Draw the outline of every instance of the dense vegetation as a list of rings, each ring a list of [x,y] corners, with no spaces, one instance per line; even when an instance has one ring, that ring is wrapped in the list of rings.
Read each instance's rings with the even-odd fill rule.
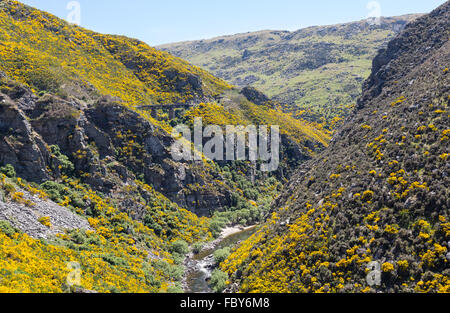
[[[189,101],[199,98],[217,95],[229,86],[224,82],[178,58],[173,57],[167,53],[160,52],[137,40],[116,36],[102,35],[65,22],[50,14],[33,9],[18,2],[5,0],[0,2],[0,34],[2,62],[0,68],[13,79],[31,86],[36,92],[45,91],[65,95],[72,95],[78,91],[87,101],[98,94],[115,96],[121,99],[131,107],[144,104]]]
[[[195,241],[208,240],[211,236],[206,218],[200,219],[195,215],[178,207],[143,183],[138,182],[134,188],[130,187],[125,192],[141,194],[148,199],[140,198],[147,211],[143,222],[133,220],[130,213],[119,210],[114,203],[118,200],[100,195],[77,181],[66,178],[60,183],[48,181],[39,186],[25,182],[9,170],[9,177],[2,173],[0,189],[5,201],[19,203],[33,208],[37,204],[32,201],[50,199],[88,219],[93,230],[71,230],[46,240],[35,239],[13,227],[7,222],[2,221],[0,225],[0,266],[3,279],[0,286],[0,292],[60,292],[73,290],[79,288],[101,292],[161,292],[182,290],[180,283],[183,273],[181,265],[183,258],[174,253],[173,248],[176,242],[182,241],[186,245]],[[72,286],[66,283],[66,278],[75,269],[67,264],[79,264],[81,282]],[[52,220],[57,217],[42,216],[38,220],[48,228],[52,228]]]

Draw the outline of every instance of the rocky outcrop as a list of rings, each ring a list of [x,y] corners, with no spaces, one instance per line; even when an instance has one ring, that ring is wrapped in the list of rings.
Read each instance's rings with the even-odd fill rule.
[[[13,164],[17,172],[22,177],[33,181],[42,182],[50,177],[45,165],[48,164],[50,155],[46,145],[42,139],[32,128],[25,114],[19,109],[17,104],[10,99],[7,95],[0,93],[0,164]]]
[[[61,234],[68,230],[74,230],[78,229],[85,230],[92,230],[86,219],[70,211],[68,208],[60,206],[49,200],[44,200],[27,192],[22,190],[24,194],[23,199],[29,201],[27,205],[16,202],[5,202],[0,199],[0,220],[7,220],[12,226],[34,238],[41,239],[49,239],[57,234]],[[41,222],[42,218],[49,222],[46,226]]]
[[[218,210],[229,204],[229,192],[216,186],[213,180],[221,178],[201,164],[173,162],[170,152],[174,139],[162,129],[152,124],[137,113],[124,107],[120,100],[110,97],[102,97],[92,105],[88,106],[73,98],[66,100],[50,94],[39,97],[34,96],[28,88],[11,83],[7,89],[9,95],[1,94],[0,119],[0,165],[12,164],[20,177],[38,183],[51,179],[58,179],[61,175],[72,174],[83,175],[83,181],[96,190],[107,193],[139,177],[177,204],[200,215],[210,215],[214,210]],[[56,158],[52,155],[50,146],[58,146],[62,154],[67,156],[74,165],[74,173],[63,173]]]

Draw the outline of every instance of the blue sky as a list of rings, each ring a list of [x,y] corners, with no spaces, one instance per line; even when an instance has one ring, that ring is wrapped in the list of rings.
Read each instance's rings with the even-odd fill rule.
[[[279,30],[296,30],[304,27],[316,25],[325,25],[366,19],[375,10],[366,8],[370,0],[229,0],[222,1],[213,0],[79,0],[81,21],[81,26],[103,33],[124,35],[140,39],[151,45],[155,45],[186,40],[205,39],[217,36],[268,29]],[[428,13],[446,0],[378,0],[381,16],[392,16],[413,13]],[[68,0],[20,0],[24,3],[66,19],[71,11],[67,9]]]

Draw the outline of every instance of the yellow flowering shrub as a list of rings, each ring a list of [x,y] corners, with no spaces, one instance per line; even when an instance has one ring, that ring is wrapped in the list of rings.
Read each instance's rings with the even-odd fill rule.
[[[138,186],[151,194],[153,201],[149,203],[148,212],[158,212],[153,216],[165,231],[158,237],[154,231],[140,222],[132,219],[126,212],[122,212],[113,205],[111,199],[99,195],[76,180],[63,177],[63,181],[67,189],[75,190],[83,196],[83,200],[88,202],[95,213],[95,217],[89,215],[88,222],[95,231],[73,231],[58,235],[47,242],[34,239],[25,234],[15,233],[12,237],[0,231],[0,271],[2,275],[0,282],[0,292],[67,292],[71,290],[66,280],[71,270],[67,265],[74,262],[80,265],[81,281],[79,287],[100,292],[166,292],[169,287],[179,283],[181,276],[175,276],[168,270],[175,265],[172,255],[166,250],[170,243],[180,239],[190,243],[209,240],[213,237],[209,231],[209,218],[199,218],[194,214],[177,206],[148,186],[140,182],[136,182]],[[43,191],[31,186],[20,178],[15,185],[11,179],[2,176],[0,187],[4,188],[4,184],[12,184],[15,189],[31,190],[35,196],[50,197]],[[51,228],[51,217],[43,216],[37,220],[45,226]],[[65,198],[62,204],[71,208],[71,199]],[[76,208],[77,214],[86,214],[83,210]],[[171,228],[170,236],[164,232]],[[25,196],[21,191],[20,199]],[[126,228],[134,230],[129,232]],[[165,223],[170,223],[170,227]]]
[[[71,262],[79,262],[81,269],[79,287],[100,292],[110,292],[114,290],[132,292],[156,292],[160,290],[149,283],[150,275],[154,275],[155,279],[164,277],[164,273],[159,273],[155,270],[151,270],[150,264],[146,265],[145,256],[131,255],[117,247],[115,248],[111,246],[78,251],[57,245],[47,245],[24,234],[16,234],[11,238],[0,232],[0,265],[2,276],[0,283],[0,292],[43,293],[60,293],[70,290],[66,280],[72,269],[67,265]],[[127,269],[117,267],[107,261],[105,252],[127,260],[128,264]]]
[[[50,14],[25,6],[18,1],[3,1],[0,10],[0,56],[2,60],[0,69],[13,79],[30,86],[35,92],[48,91],[64,93],[64,88],[76,90],[93,86],[96,91],[91,96],[95,97],[97,92],[103,95],[111,95],[122,99],[125,105],[131,108],[144,104],[188,102],[199,96],[215,96],[232,87],[226,83],[205,71],[167,53],[152,48],[140,41],[120,36],[102,35],[66,22]],[[198,81],[198,86],[191,84],[194,76]]]
[[[51,228],[52,224],[51,226],[51,221],[50,217],[46,216],[42,217],[37,220],[43,225],[49,228]]]
[[[386,273],[393,272],[395,269],[393,264],[388,262],[382,264],[382,271]]]

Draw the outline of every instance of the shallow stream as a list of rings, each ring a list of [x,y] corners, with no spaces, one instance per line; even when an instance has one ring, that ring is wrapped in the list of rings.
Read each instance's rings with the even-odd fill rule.
[[[186,263],[187,267],[186,290],[187,293],[211,293],[212,289],[209,285],[209,279],[214,268],[214,261],[213,254],[216,250],[236,245],[236,244],[249,238],[252,234],[256,232],[256,226],[228,236],[219,241],[214,247],[204,249],[198,254],[193,255]]]

